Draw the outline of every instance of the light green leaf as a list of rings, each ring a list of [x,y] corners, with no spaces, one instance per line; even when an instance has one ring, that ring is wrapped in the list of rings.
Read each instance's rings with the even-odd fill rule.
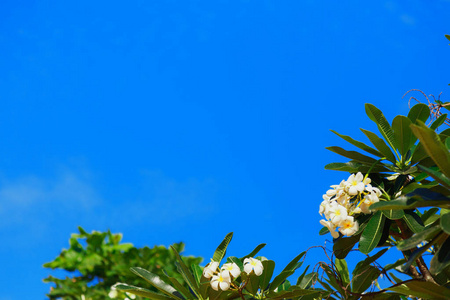
[[[174,277],[169,276],[166,272],[164,272],[166,276],[167,280],[169,280],[174,288],[178,291],[187,299],[195,299],[191,292],[185,287]]]
[[[365,105],[366,113],[370,119],[376,123],[380,132],[384,138],[388,143],[393,150],[397,149],[398,147],[397,141],[390,125],[385,118],[382,112],[372,104],[366,103]]]
[[[393,163],[397,162],[395,156],[389,147],[385,142],[384,140],[379,137],[374,133],[370,131],[362,129],[360,129],[369,139],[373,145],[377,148],[379,152],[383,154],[387,159]]]
[[[367,254],[371,252],[377,245],[381,238],[382,233],[384,226],[385,218],[379,210],[372,216],[362,234],[359,245],[359,249],[362,253]]]
[[[203,299],[200,292],[197,282],[183,261],[177,250],[172,246],[170,246],[175,255],[177,261],[176,265],[177,265],[178,272],[179,271],[186,282],[199,299]]]
[[[215,250],[212,260],[220,263],[224,256],[225,256],[227,247],[230,242],[232,238],[233,234],[232,232],[229,232],[219,246],[217,247],[216,252]]]
[[[182,300],[183,298],[179,292],[170,285],[166,283],[158,276],[142,268],[138,267],[134,267],[130,268],[131,272],[146,280],[149,283],[163,293],[175,299],[179,299]]]
[[[343,285],[346,286],[350,283],[350,277],[348,267],[346,262],[345,259],[336,259],[335,262],[335,266],[337,271],[339,275]]]
[[[367,258],[362,261],[358,262],[354,269],[352,273],[353,277],[354,277],[361,273],[369,266],[384,254],[388,249],[389,248],[384,248],[375,254],[375,255],[367,257]]]
[[[134,286],[123,283],[117,283],[112,287],[114,288],[121,291],[144,297],[155,300],[172,300],[173,298],[165,296],[166,295],[158,294],[156,293],[146,289]]]
[[[410,119],[404,116],[399,115],[394,118],[392,125],[393,132],[396,139],[398,143],[398,149],[403,158],[414,144],[417,139],[413,134],[409,126],[412,124]]]

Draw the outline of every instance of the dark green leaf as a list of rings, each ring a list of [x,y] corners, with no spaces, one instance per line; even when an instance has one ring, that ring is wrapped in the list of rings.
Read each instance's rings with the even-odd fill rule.
[[[261,244],[259,244],[252,252],[245,256],[241,258],[242,262],[245,258],[253,257],[267,244],[263,243]]]
[[[415,234],[409,238],[398,243],[397,246],[398,250],[402,251],[407,250],[414,248],[421,243],[426,240],[430,239],[440,232],[441,230],[439,226],[432,226],[434,227],[427,228],[420,232]]]
[[[450,266],[450,237],[448,237],[445,241],[439,248],[439,249],[436,254],[435,254],[431,260],[430,265],[430,272],[435,275],[440,273],[441,272],[449,266]]]
[[[376,253],[375,255],[367,257],[365,260],[359,262],[355,267],[352,273],[354,277],[363,272],[365,268],[366,268],[369,266],[384,254],[388,249],[389,248],[385,248]]]
[[[202,299],[200,292],[199,287],[195,279],[183,261],[175,247],[171,246],[172,251],[175,255],[177,262],[177,268],[182,275],[184,279],[189,286],[193,291],[199,299]]]
[[[381,272],[378,268],[368,265],[362,272],[357,275],[353,277],[352,284],[352,292],[358,293],[362,293],[366,290],[372,285],[373,281],[377,279],[381,273]]]
[[[423,171],[425,172],[438,182],[447,188],[450,189],[450,179],[441,172],[432,169],[421,165],[417,166]]]
[[[415,123],[417,119],[423,122],[426,122],[430,115],[430,110],[428,106],[428,105],[422,103],[418,103],[411,108],[408,114],[408,117],[412,123]]]
[[[353,236],[346,238],[342,237],[336,240],[333,246],[333,252],[337,258],[342,259],[344,259],[352,249],[357,242],[359,241],[360,237],[359,235],[353,235]]]
[[[389,147],[385,142],[385,141],[372,132],[367,130],[361,129],[362,132],[368,137],[371,142],[378,150],[381,153],[385,156],[387,160],[391,161],[393,163],[397,162],[396,161],[395,155],[394,155]]]
[[[359,249],[362,253],[367,254],[371,252],[377,245],[379,243],[384,227],[385,218],[380,211],[374,214],[369,221],[361,236],[359,245]]]
[[[366,113],[370,119],[376,123],[380,132],[392,149],[397,149],[398,147],[397,141],[390,125],[385,118],[382,112],[372,104],[366,103],[365,105]]]
[[[410,280],[398,285],[386,289],[396,292],[400,293],[407,296],[412,296],[421,298],[426,299],[434,299],[443,300],[450,299],[450,289],[446,288],[447,287],[440,286],[431,282],[415,280]]]
[[[348,136],[342,135],[333,130],[330,130],[334,133],[346,141],[359,148],[373,155],[380,157],[384,157],[384,155],[378,151],[367,145],[361,142],[357,141],[352,138]]]
[[[307,289],[311,287],[313,283],[317,280],[319,274],[317,272],[313,272],[304,276],[300,282],[297,284],[303,289]]]
[[[401,196],[395,200],[387,201],[382,201],[372,204],[370,207],[371,210],[379,210],[402,209],[411,209],[420,207],[437,206],[437,207],[450,208],[450,200],[442,199],[444,200],[423,200],[419,197],[413,197]]]
[[[172,286],[178,291],[187,299],[195,299],[191,292],[185,287],[174,277],[172,277],[167,274],[165,274],[167,279],[171,282]]]
[[[404,211],[402,210],[383,210],[382,212],[388,219],[393,220],[401,219],[404,215]]]
[[[434,130],[436,129],[443,124],[444,124],[445,121],[447,117],[447,114],[443,114],[437,118],[430,126],[430,128]]]
[[[421,232],[424,228],[424,225],[422,220],[421,219],[415,212],[411,211],[407,210],[409,211],[406,211],[404,218],[403,218],[405,222],[409,228],[412,232],[417,233]]]
[[[227,247],[231,240],[233,235],[232,231],[230,234],[229,232],[221,243],[217,248],[213,256],[212,260],[220,263],[224,256],[225,256]]]
[[[394,134],[395,138],[398,144],[398,149],[403,158],[414,144],[417,139],[413,134],[409,126],[411,125],[411,120],[404,116],[399,115],[394,118],[392,125],[392,127]]]
[[[262,261],[263,269],[264,270],[260,277],[260,282],[259,282],[261,290],[265,290],[267,289],[273,274],[275,266],[275,262],[271,260],[264,260],[266,261]]]
[[[377,160],[373,158],[359,153],[360,152],[352,151],[348,151],[339,147],[335,146],[331,146],[333,147],[326,147],[326,149],[353,160],[357,162],[368,164],[372,165],[372,164],[376,162]]]
[[[446,214],[441,215],[440,222],[440,226],[445,233],[450,234],[450,213],[446,213]]]
[[[418,121],[418,125],[411,125],[411,128],[414,133],[420,140],[427,153],[433,160],[437,165],[442,172],[448,177],[450,177],[450,155],[448,150],[445,146],[441,141],[439,136],[432,129],[428,128],[425,124]]]

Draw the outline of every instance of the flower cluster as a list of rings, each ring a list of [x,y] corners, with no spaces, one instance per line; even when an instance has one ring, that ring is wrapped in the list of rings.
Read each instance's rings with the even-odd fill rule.
[[[377,188],[371,185],[371,179],[367,177],[363,177],[362,173],[358,172],[357,174],[351,174],[347,180],[343,180],[339,185],[332,185],[330,190],[323,195],[323,199],[319,211],[320,215],[324,215],[326,219],[319,220],[321,224],[328,228],[333,238],[339,237],[339,231],[342,235],[349,236],[354,234],[358,231],[359,227],[358,223],[355,219],[355,215],[362,213],[367,214],[371,213],[369,207],[374,203],[378,202],[382,192]]]
[[[226,263],[219,269],[219,262],[212,261],[207,265],[206,265],[203,271],[203,276],[211,280],[210,284],[213,289],[217,291],[220,290],[225,291],[229,289],[232,285],[232,281],[240,276],[241,270],[236,263]],[[263,266],[260,260],[251,257],[244,259],[244,272],[249,275],[253,272],[256,276],[260,276],[263,271]]]

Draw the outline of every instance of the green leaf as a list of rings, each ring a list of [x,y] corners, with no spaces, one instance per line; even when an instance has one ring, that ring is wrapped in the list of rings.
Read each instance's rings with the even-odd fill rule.
[[[390,161],[395,164],[396,160],[395,156],[389,147],[385,142],[384,140],[379,137],[374,133],[370,131],[362,129],[360,129],[368,138],[371,142],[376,148],[381,153]]]
[[[377,162],[377,160],[373,158],[359,153],[360,152],[352,151],[348,151],[339,147],[335,146],[331,146],[333,147],[326,147],[325,149],[329,150],[343,156],[351,159],[357,162],[364,163],[372,165],[373,163]]]
[[[445,141],[445,146],[448,147],[446,148],[450,150],[450,138],[447,138]]]
[[[380,157],[384,157],[384,155],[377,150],[361,142],[357,141],[352,138],[348,136],[342,135],[333,130],[330,130],[334,133],[346,141],[359,148],[373,155]]]
[[[382,212],[388,219],[393,220],[401,219],[404,215],[404,211],[402,210],[383,210]]]
[[[372,104],[366,103],[365,105],[366,113],[370,119],[376,123],[380,132],[384,138],[388,143],[393,150],[397,149],[398,147],[397,141],[391,127],[385,118],[382,112]]]
[[[214,253],[212,260],[220,263],[224,256],[225,256],[227,247],[230,242],[234,233],[231,232],[226,235],[226,236],[219,246],[217,248],[215,252]]]
[[[416,123],[416,120],[419,120],[423,122],[426,122],[430,115],[430,110],[428,106],[428,105],[422,103],[418,103],[411,108],[408,114],[408,117],[412,123]]]
[[[303,276],[299,283],[297,285],[301,287],[299,288],[306,289],[310,288],[315,281],[317,281],[318,277],[319,274],[317,272],[313,272]]]
[[[395,200],[387,201],[382,201],[372,204],[370,207],[371,210],[379,210],[402,209],[411,209],[421,207],[435,206],[437,207],[450,208],[450,200],[443,199],[441,200],[422,200],[422,198],[415,196],[411,197],[407,196],[401,196]]]
[[[393,132],[396,140],[398,144],[399,151],[403,158],[410,149],[414,144],[417,139],[413,134],[409,126],[412,124],[411,120],[404,116],[399,115],[394,118],[392,125]]]
[[[388,249],[389,248],[385,248],[376,253],[375,255],[367,257],[367,258],[362,261],[358,262],[358,263],[355,267],[352,273],[354,277],[361,273],[369,266],[384,254]]]
[[[450,289],[430,282],[417,280],[409,280],[411,281],[406,281],[400,284],[386,289],[396,292],[400,293],[407,296],[412,296],[421,298],[426,299],[436,299],[441,300],[450,299]]]
[[[362,293],[366,290],[372,285],[373,281],[377,279],[381,273],[381,271],[377,268],[373,266],[369,265],[362,272],[357,275],[353,277],[352,284],[352,292],[358,293]]]
[[[428,128],[425,124],[418,121],[418,125],[411,125],[411,129],[421,142],[427,153],[433,160],[437,165],[442,172],[448,177],[450,177],[450,155],[448,150],[445,146],[441,141],[439,136],[432,129]]]
[[[360,237],[359,235],[353,235],[353,236],[346,238],[342,237],[336,240],[333,246],[333,252],[338,259],[344,259],[352,249],[357,242],[359,241]]]
[[[445,36],[449,41],[450,39],[450,35],[445,35]]]
[[[337,271],[339,275],[343,285],[346,286],[350,283],[350,277],[348,267],[346,262],[345,259],[336,259],[335,262],[335,266]]]
[[[421,165],[417,166],[423,171],[425,172],[438,182],[447,188],[450,189],[450,181],[449,177],[445,176],[442,172],[434,170],[430,168]]]
[[[416,182],[411,182],[405,187],[400,191],[402,191],[402,195],[407,195],[412,192],[419,188],[426,188],[428,189],[438,185],[438,183],[437,182],[433,182],[421,184]]]
[[[246,258],[253,257],[264,247],[267,245],[264,243],[261,244],[259,244],[252,252],[245,256],[239,259],[243,260],[242,261]]]
[[[440,227],[438,226],[434,226],[425,229],[419,233],[415,233],[414,235],[407,239],[402,241],[397,244],[397,249],[401,251],[403,251],[411,249],[416,247],[416,246],[424,241],[429,239],[433,237],[441,231]]]
[[[326,165],[325,168],[327,170],[333,170],[354,173],[360,172],[365,173],[371,168],[371,165],[366,165],[353,161],[349,161],[351,162],[343,163],[331,163]],[[389,172],[389,169],[388,169],[383,166],[376,166],[370,171],[375,172]],[[378,164],[382,165],[381,163]]]
[[[445,233],[450,234],[450,213],[446,213],[442,215],[441,214],[440,222],[440,226]]]
[[[411,231],[415,233],[419,233],[419,232],[423,231],[424,227],[423,221],[422,220],[415,212],[411,211],[406,211],[405,215],[403,219]]]
[[[259,283],[260,287],[262,290],[266,290],[268,287],[274,271],[275,266],[275,262],[271,260],[264,260],[266,261],[262,261],[263,268],[263,272],[260,277],[260,281]]]
[[[248,275],[244,272],[240,274],[245,282],[248,278],[248,282],[245,288],[250,294],[255,295],[259,289],[260,277],[255,275],[256,274],[252,273],[249,275]]]
[[[142,268],[138,267],[133,267],[129,269],[131,270],[131,272],[137,275],[145,280],[160,291],[165,294],[175,299],[179,299],[182,300],[183,298],[179,292],[170,285],[166,283],[158,276]]]
[[[186,282],[199,299],[203,299],[201,296],[200,292],[199,287],[195,279],[183,261],[177,250],[172,246],[170,246],[172,250],[175,255],[177,262],[177,268]]]
[[[302,262],[297,262],[303,257],[306,252],[304,251],[295,257],[283,270],[279,275],[275,277],[273,281],[270,285],[270,290],[272,291],[276,289],[279,285],[283,283],[286,279],[288,277],[294,273],[296,269],[297,269],[301,266]]]
[[[440,273],[449,266],[450,266],[450,237],[448,237],[445,241],[439,248],[439,249],[436,254],[435,254],[431,260],[430,265],[430,272],[434,275],[436,275]]]
[[[241,269],[242,272],[244,269],[244,265],[241,259],[236,258],[238,257],[231,256],[227,258],[227,261],[234,263]]]
[[[134,286],[123,283],[118,283],[113,286],[113,288],[114,288],[121,291],[126,292],[133,294],[151,299],[158,300],[169,300],[173,299],[173,298],[165,296],[166,295],[158,294],[156,293],[146,289]]]
[[[169,276],[166,272],[165,274],[168,281],[169,280],[174,288],[178,291],[187,299],[195,299],[191,292],[185,287],[174,277]]]
[[[430,130],[431,129],[435,130],[436,129],[440,126],[446,121],[447,115],[448,114],[443,114],[437,118],[430,126]]]
[[[201,267],[199,265],[195,264],[191,265],[192,274],[194,275],[194,278],[198,284],[199,285],[200,285],[200,281],[202,277],[203,273]]]
[[[377,245],[380,240],[384,226],[385,218],[379,210],[372,216],[362,234],[359,245],[359,249],[362,253],[367,254],[371,252]]]

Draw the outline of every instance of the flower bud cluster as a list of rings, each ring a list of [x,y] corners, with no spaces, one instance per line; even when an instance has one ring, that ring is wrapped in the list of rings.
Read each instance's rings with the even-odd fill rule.
[[[219,269],[219,262],[212,261],[207,265],[206,265],[203,271],[203,276],[211,280],[210,284],[213,289],[217,291],[221,290],[224,291],[228,290],[232,284],[232,281],[239,277],[241,273],[239,266],[235,263],[226,263]],[[244,263],[244,272],[249,275],[253,272],[256,276],[260,276],[263,271],[263,266],[260,260],[251,257],[249,258],[245,258]]]
[[[372,212],[369,208],[371,204],[378,202],[382,192],[377,188],[371,185],[371,179],[367,177],[363,177],[362,173],[358,172],[357,174],[351,174],[346,181],[344,180],[338,185],[332,185],[330,189],[323,196],[323,200],[320,206],[319,213],[326,218],[319,221],[322,225],[328,228],[333,238],[339,237],[339,231],[342,235],[351,236],[357,232],[359,228],[359,224],[355,219],[355,215],[362,214],[369,214]]]

